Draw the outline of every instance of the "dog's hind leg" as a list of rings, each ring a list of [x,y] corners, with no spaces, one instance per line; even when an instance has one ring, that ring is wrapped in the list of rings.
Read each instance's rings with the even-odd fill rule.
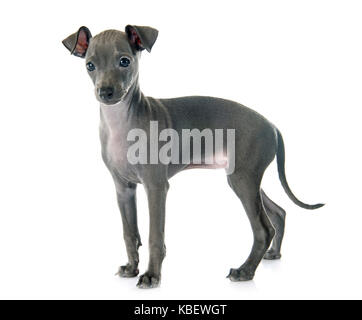
[[[269,198],[267,196],[263,190],[261,190],[261,195],[265,210],[275,229],[276,233],[273,240],[272,245],[269,249],[264,256],[264,259],[270,260],[281,259],[281,246],[284,234],[286,211],[280,207]]]
[[[261,197],[260,184],[261,178],[257,177],[253,174],[248,175],[234,173],[228,176],[228,183],[242,202],[251,224],[254,237],[254,243],[250,255],[243,265],[237,269],[231,269],[228,277],[233,281],[244,281],[253,279],[254,274],[256,269],[267,250],[274,236],[275,231],[264,209]]]

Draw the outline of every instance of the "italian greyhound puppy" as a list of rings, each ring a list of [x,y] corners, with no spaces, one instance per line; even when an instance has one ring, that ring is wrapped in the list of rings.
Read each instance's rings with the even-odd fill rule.
[[[266,196],[261,187],[261,181],[265,170],[276,155],[280,181],[289,198],[300,207],[307,209],[318,209],[324,204],[308,205],[298,200],[289,187],[285,175],[285,154],[282,136],[276,127],[256,112],[238,103],[218,98],[197,96],[168,99],[157,99],[144,96],[139,87],[139,60],[143,50],[150,52],[158,36],[158,30],[144,26],[127,25],[124,32],[113,30],[107,30],[93,37],[89,29],[83,26],[76,32],[63,40],[63,44],[73,55],[85,59],[86,67],[95,87],[95,95],[100,104],[100,137],[102,148],[102,157],[114,180],[119,208],[122,216],[123,232],[129,263],[120,267],[118,273],[122,277],[137,277],[139,258],[138,250],[141,241],[137,225],[136,186],[141,183],[147,192],[150,219],[149,234],[149,261],[148,270],[140,276],[137,286],[141,288],[153,288],[159,285],[161,277],[161,267],[166,251],[164,238],[166,197],[169,187],[169,179],[177,173],[190,168],[208,168],[227,167],[227,163],[231,161],[230,155],[226,155],[226,138],[222,137],[223,145],[213,149],[214,160],[219,154],[226,159],[224,165],[207,161],[204,148],[201,152],[202,161],[181,161],[184,151],[179,145],[171,143],[180,152],[179,161],[164,163],[153,161],[133,163],[129,162],[128,152],[135,142],[130,140],[130,132],[136,128],[149,135],[153,125],[157,122],[158,130],[168,129],[181,136],[185,129],[209,130],[230,129],[234,131],[233,170],[227,174],[228,184],[242,202],[252,227],[254,241],[250,255],[242,266],[230,270],[228,277],[233,281],[245,281],[253,279],[255,271],[262,258],[267,259],[279,259],[285,224],[285,211]],[[144,155],[147,159],[152,158],[152,152],[147,148]],[[159,152],[169,139],[165,139],[158,147]]]

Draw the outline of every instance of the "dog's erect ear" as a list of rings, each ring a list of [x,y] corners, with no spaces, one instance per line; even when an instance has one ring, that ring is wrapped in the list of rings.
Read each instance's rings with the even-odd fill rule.
[[[78,31],[72,34],[62,41],[62,42],[67,49],[74,55],[78,57],[84,58],[86,54],[89,45],[89,41],[92,36],[91,33],[87,27],[82,26]]]
[[[146,49],[150,53],[151,49],[155,42],[157,38],[158,34],[158,30],[155,29],[150,27],[145,26],[141,26],[127,25],[125,29],[127,35],[130,43],[137,50],[141,50]]]

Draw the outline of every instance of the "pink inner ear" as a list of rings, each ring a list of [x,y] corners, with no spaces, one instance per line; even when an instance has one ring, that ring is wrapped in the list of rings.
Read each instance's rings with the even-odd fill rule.
[[[78,54],[83,55],[84,55],[88,47],[88,39],[86,33],[82,30],[79,32],[78,39],[75,50]]]
[[[143,48],[141,41],[141,40],[138,35],[136,31],[133,29],[131,29],[131,42],[132,42],[139,48]]]

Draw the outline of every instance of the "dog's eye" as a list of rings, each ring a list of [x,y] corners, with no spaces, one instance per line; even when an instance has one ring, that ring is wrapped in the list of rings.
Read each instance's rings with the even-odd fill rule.
[[[90,71],[94,71],[95,70],[95,66],[92,62],[88,62],[86,65],[86,66],[89,72]]]
[[[130,60],[126,57],[122,57],[120,60],[120,66],[123,67],[128,67],[130,63]]]

